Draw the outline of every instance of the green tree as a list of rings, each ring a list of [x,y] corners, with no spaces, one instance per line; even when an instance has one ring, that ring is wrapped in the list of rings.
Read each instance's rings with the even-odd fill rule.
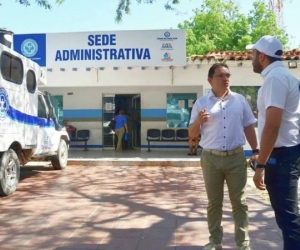
[[[129,14],[130,12],[130,7],[132,3],[132,1],[130,0],[119,0],[118,6],[116,12],[116,17],[115,19],[117,23],[121,22],[123,17],[123,14]],[[180,0],[165,0],[165,4],[164,6],[166,10],[175,10],[174,6],[180,3]],[[152,4],[157,1],[153,0],[136,0],[138,4]],[[181,0],[183,1],[185,0]]]
[[[250,11],[248,16],[240,13],[238,8],[232,0],[225,1],[223,0],[204,0],[200,8],[195,10],[194,15],[190,20],[178,25],[179,28],[187,30],[187,47],[186,45],[187,56],[198,54],[203,55],[211,51],[218,50],[218,51],[225,50],[245,50],[246,45],[254,42],[263,35],[277,35],[284,45],[287,43],[287,36],[282,29],[279,28],[276,23],[276,16],[273,12],[269,10],[267,5],[262,1],[258,1],[253,4],[254,9]]]
[[[281,42],[285,45],[288,43],[288,36],[283,29],[279,28],[277,23],[277,19],[276,14],[269,10],[267,5],[262,1],[258,1],[253,3],[254,9],[250,11],[249,15],[248,16],[248,20],[250,24],[250,31],[251,37],[253,42],[257,41],[260,37],[267,34],[270,35],[276,35]]]
[[[239,13],[238,7],[234,5],[232,1],[227,2],[220,0],[204,0],[203,3],[199,9],[194,10],[194,16],[190,20],[178,25],[179,28],[187,30],[187,55],[200,54],[205,54],[210,51],[217,50],[237,50],[242,48],[241,40],[247,33],[249,25],[247,17]]]
[[[124,14],[129,14],[130,12],[130,7],[133,1],[129,0],[119,0],[116,11],[116,15],[115,19],[117,23],[121,22]],[[164,6],[166,10],[176,10],[174,6],[180,3],[180,0],[165,0],[165,2]],[[36,4],[46,9],[52,9],[52,5],[54,4],[49,0],[35,0]],[[18,3],[26,6],[26,7],[30,6],[32,1],[34,0],[16,0],[14,1]],[[135,1],[139,4],[152,4],[157,1],[155,0],[137,0]],[[52,2],[54,1],[56,2],[54,3],[59,5],[66,1],[65,0],[53,0]]]
[[[36,4],[37,4],[42,7],[46,9],[51,9],[52,7],[52,5],[48,2],[50,1],[44,0],[35,0]],[[31,5],[31,1],[29,0],[15,0],[15,2],[19,2],[18,3],[23,5],[27,7]],[[64,2],[64,0],[55,0],[55,3],[59,5],[60,4]]]
[[[123,14],[129,14],[130,12],[130,7],[133,1],[129,0],[119,0],[116,11],[116,19],[115,17],[116,22],[121,22],[122,20]],[[174,6],[180,3],[180,0],[165,0],[165,2],[164,6],[166,10],[175,10]],[[53,3],[49,0],[35,0],[36,4],[46,9],[52,9],[52,7]],[[31,5],[31,2],[33,2],[33,0],[16,0],[14,1],[18,3],[26,6],[26,7]],[[155,0],[136,0],[138,4],[152,4],[157,1]],[[61,4],[66,1],[64,0],[53,0],[52,2],[55,1],[55,4]]]
[[[116,10],[116,11],[117,14],[115,19],[117,23],[122,21],[123,14],[129,14],[130,12],[130,7],[132,3],[132,0],[119,0],[118,6]],[[159,2],[164,2],[164,6],[166,10],[178,11],[181,12],[175,6],[179,4],[184,2],[188,2],[190,0],[159,0]],[[139,4],[153,4],[154,2],[158,2],[155,0],[137,0],[135,1]],[[294,0],[281,0],[284,2],[291,2]]]
[[[213,50],[244,50],[246,44],[255,42],[258,38],[265,34],[277,35],[285,46],[288,41],[288,35],[276,25],[276,15],[269,9],[267,4],[263,0],[259,0],[253,3],[254,9],[246,16],[239,13],[238,7],[234,4],[234,0],[202,0],[201,8],[194,11],[195,15],[190,20],[178,25],[179,28],[187,30],[187,55],[199,54],[203,54]],[[124,14],[130,14],[131,0],[119,0],[116,10],[115,22],[121,22]],[[35,0],[35,3],[46,9],[51,9],[54,2],[58,5],[62,4],[66,0]],[[174,7],[178,4],[190,0],[163,0],[165,9],[168,10],[179,11]],[[29,7],[33,0],[14,0],[18,3]],[[157,0],[135,0],[139,4],[153,4]]]

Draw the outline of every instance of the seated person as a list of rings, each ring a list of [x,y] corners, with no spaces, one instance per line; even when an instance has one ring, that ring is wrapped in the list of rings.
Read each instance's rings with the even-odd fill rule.
[[[63,120],[63,125],[66,129],[66,130],[69,135],[70,140],[76,138],[76,133],[77,129],[73,126],[72,125],[68,125],[67,120]]]

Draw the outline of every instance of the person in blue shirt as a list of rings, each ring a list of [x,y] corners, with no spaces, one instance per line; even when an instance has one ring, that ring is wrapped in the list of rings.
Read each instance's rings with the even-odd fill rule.
[[[120,109],[119,112],[120,113],[116,116],[115,117],[116,124],[115,127],[115,133],[117,137],[118,140],[117,141],[116,151],[122,151],[122,143],[123,137],[125,133],[128,133],[127,118],[124,114],[124,110]]]

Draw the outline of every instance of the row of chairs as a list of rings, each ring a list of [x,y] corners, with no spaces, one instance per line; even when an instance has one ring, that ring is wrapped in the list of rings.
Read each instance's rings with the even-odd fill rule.
[[[148,152],[151,151],[150,148],[150,142],[152,141],[159,142],[163,142],[170,141],[179,142],[188,141],[189,136],[188,135],[188,129],[176,129],[178,130],[172,129],[161,129],[163,130],[157,129],[148,129],[147,132],[147,137],[146,139],[148,143]]]
[[[90,135],[90,130],[86,129],[79,129],[81,130],[77,130],[71,131],[73,132],[69,134],[70,138],[70,142],[84,142],[84,151],[88,151],[87,144],[88,139],[89,141]]]
[[[188,129],[176,129],[178,130],[172,129],[161,129],[163,130],[157,129],[148,129],[147,132],[147,140],[154,141],[187,141],[188,139]]]

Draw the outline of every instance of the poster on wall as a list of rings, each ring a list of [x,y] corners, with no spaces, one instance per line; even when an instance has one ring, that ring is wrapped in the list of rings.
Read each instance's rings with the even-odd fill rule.
[[[111,111],[112,109],[113,111],[113,104],[111,103],[105,103],[105,110]]]
[[[194,100],[193,99],[189,99],[188,102],[188,107],[191,108],[193,107],[193,104]]]
[[[183,100],[179,100],[178,103],[178,107],[180,108],[184,108],[185,106],[185,101]]]
[[[128,31],[81,32],[69,33],[26,34],[14,34],[13,41],[14,50],[35,61],[41,66],[51,68],[84,67],[102,67],[109,66],[113,67],[124,66],[186,66],[186,31],[178,29],[172,29],[168,30],[150,30]]]

